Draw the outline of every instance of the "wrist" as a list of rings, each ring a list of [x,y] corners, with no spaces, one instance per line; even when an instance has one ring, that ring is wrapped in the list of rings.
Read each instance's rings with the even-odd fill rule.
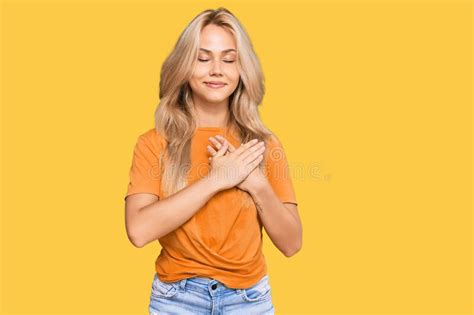
[[[206,175],[201,179],[205,186],[206,187],[214,194],[217,193],[223,189],[218,181],[214,178],[212,176]]]
[[[265,193],[265,191],[269,186],[270,185],[266,178],[258,185],[255,185],[247,188],[249,193],[252,197],[256,197],[262,194],[263,193]]]

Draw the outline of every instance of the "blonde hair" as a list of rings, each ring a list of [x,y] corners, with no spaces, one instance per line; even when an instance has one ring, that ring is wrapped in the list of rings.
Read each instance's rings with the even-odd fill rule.
[[[155,112],[155,127],[158,133],[163,136],[166,141],[166,146],[162,158],[162,166],[161,186],[165,195],[170,195],[180,190],[188,185],[187,173],[191,164],[190,150],[192,137],[197,128],[197,116],[192,97],[192,91],[189,84],[198,55],[201,30],[210,23],[224,28],[232,33],[236,41],[238,57],[237,65],[240,76],[236,89],[229,97],[229,111],[228,128],[240,142],[244,143],[254,138],[266,141],[272,133],[261,121],[258,109],[265,92],[263,72],[249,37],[244,28],[235,16],[225,8],[220,7],[215,10],[205,10],[193,18],[181,34],[174,48],[162,65],[160,76],[160,101]],[[262,169],[264,159],[258,166]]]

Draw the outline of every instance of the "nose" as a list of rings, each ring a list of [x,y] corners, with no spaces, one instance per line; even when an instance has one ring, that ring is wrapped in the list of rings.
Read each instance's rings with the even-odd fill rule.
[[[212,63],[210,71],[210,75],[217,74],[217,75],[221,75],[221,73],[220,66],[218,61],[216,61],[212,62]]]

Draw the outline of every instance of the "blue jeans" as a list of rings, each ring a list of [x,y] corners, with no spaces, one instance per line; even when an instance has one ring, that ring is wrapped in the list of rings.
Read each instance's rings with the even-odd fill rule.
[[[191,314],[206,314],[211,315],[230,314],[274,314],[274,307],[272,301],[271,290],[268,275],[266,275],[254,285],[245,289],[235,289],[229,288],[219,281],[211,278],[200,277],[196,277],[175,281],[177,282],[164,282],[160,281],[155,271],[150,298],[149,311],[150,314],[161,314],[165,315],[174,314],[182,315]]]

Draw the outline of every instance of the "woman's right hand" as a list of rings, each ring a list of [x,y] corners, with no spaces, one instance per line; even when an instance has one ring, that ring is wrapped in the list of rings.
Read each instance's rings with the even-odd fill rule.
[[[227,139],[225,142],[217,152],[211,159],[209,172],[207,176],[212,179],[221,190],[229,189],[237,185],[245,179],[258,165],[263,160],[263,153],[265,150],[264,141],[257,142],[257,138],[242,145],[232,152],[227,152],[229,145]]]

